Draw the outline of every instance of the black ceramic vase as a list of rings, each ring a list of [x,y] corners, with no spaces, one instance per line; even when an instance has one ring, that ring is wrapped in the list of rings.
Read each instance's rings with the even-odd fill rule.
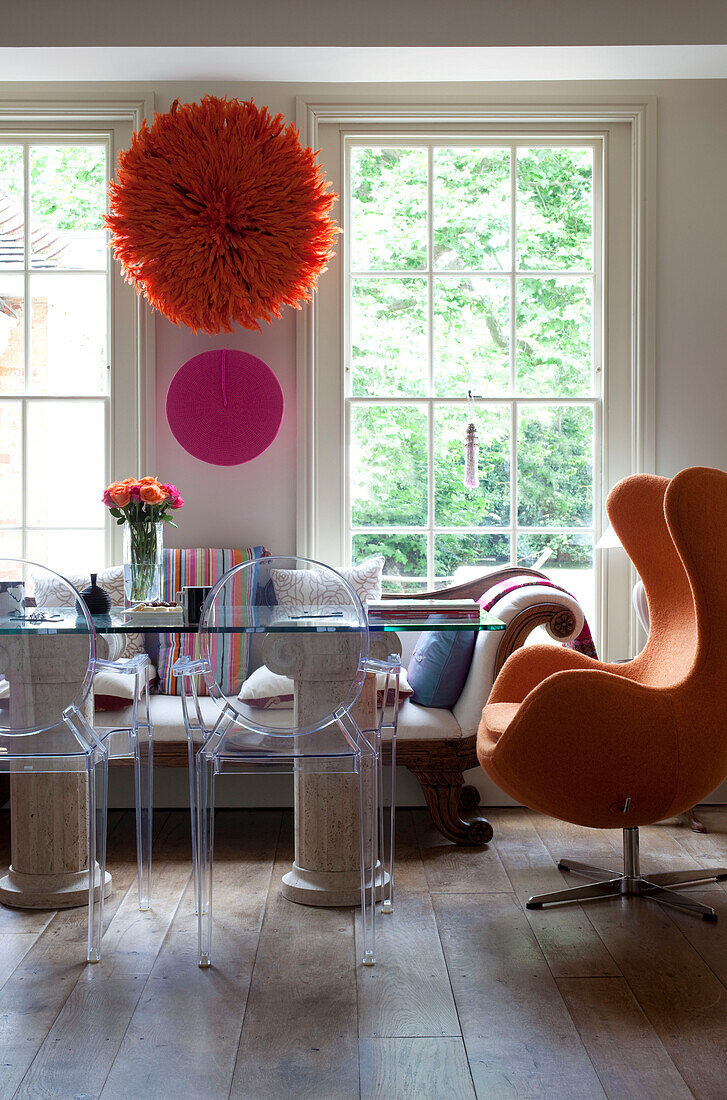
[[[97,574],[91,574],[91,584],[81,592],[81,596],[91,614],[96,615],[106,614],[110,611],[111,605],[111,599],[108,593],[96,583]]]

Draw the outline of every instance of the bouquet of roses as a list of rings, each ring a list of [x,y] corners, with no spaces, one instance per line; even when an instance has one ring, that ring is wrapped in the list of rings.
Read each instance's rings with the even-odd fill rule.
[[[104,491],[102,499],[119,525],[127,522],[131,524],[146,524],[164,521],[175,527],[177,526],[168,512],[181,508],[185,502],[176,486],[159,482],[156,477],[146,476],[138,480],[129,478],[111,483]]]
[[[146,476],[138,480],[130,478],[114,482],[104,490],[102,500],[118,524],[124,526],[124,583],[127,600],[132,603],[158,598],[161,582],[162,538],[162,521],[176,527],[169,513],[182,507],[184,502],[177,486],[159,482],[156,477]]]

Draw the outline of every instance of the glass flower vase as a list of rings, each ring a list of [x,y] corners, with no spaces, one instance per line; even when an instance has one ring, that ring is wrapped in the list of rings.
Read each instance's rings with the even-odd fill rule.
[[[123,529],[123,552],[124,592],[127,606],[160,599],[161,590],[161,577],[163,557],[163,522],[125,523]]]

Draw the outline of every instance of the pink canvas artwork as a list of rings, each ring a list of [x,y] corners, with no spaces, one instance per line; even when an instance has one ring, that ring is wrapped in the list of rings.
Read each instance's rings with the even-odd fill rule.
[[[176,373],[169,386],[166,401],[166,414],[172,433],[181,446],[194,457],[213,465],[230,466],[248,462],[264,452],[275,440],[283,420],[284,400],[281,387],[273,371],[260,359],[248,353],[229,349],[202,352],[188,360]]]

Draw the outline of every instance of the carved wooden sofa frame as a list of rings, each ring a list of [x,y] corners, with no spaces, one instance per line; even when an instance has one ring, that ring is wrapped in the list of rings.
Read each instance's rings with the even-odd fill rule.
[[[492,827],[480,809],[480,794],[475,787],[464,782],[463,772],[478,766],[475,735],[455,740],[397,740],[397,764],[406,766],[416,778],[422,788],[432,820],[439,831],[448,839],[460,845],[482,845],[488,843],[493,834]],[[494,669],[495,677],[509,656],[524,643],[530,633],[538,626],[548,626],[555,637],[565,638],[572,634],[575,627],[574,614],[561,604],[541,602],[525,609],[511,619],[502,635]],[[407,594],[406,599],[430,598],[447,599],[479,598],[494,585],[511,578],[525,575],[547,581],[544,573],[521,567],[505,567],[459,585],[415,595]],[[391,742],[385,742],[383,748],[385,764],[390,762]],[[403,598],[403,594],[391,594],[388,598]]]

